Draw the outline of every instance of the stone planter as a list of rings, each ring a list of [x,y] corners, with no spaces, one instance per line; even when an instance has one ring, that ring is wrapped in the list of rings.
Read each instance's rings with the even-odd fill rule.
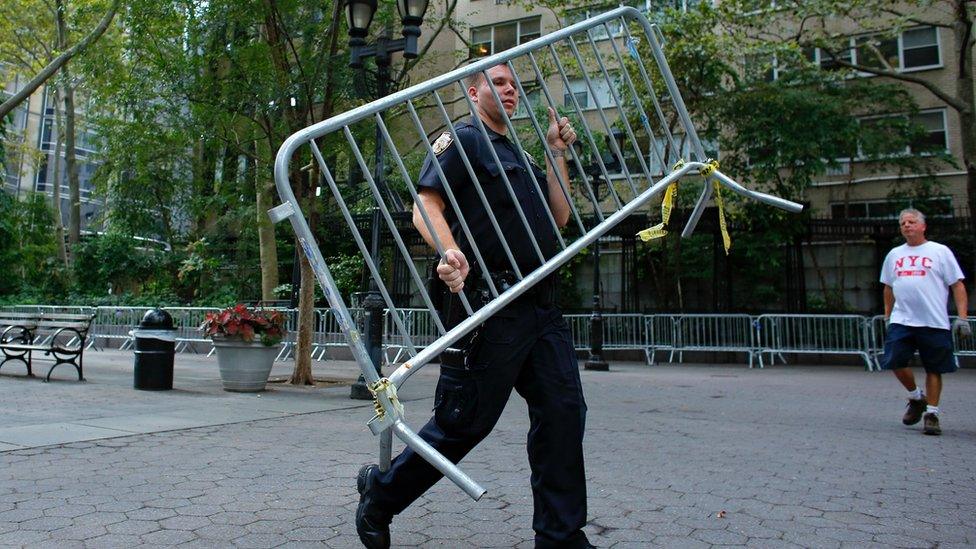
[[[223,384],[224,390],[234,392],[258,392],[264,390],[275,359],[281,348],[281,344],[266,346],[259,341],[248,342],[238,339],[219,338],[213,337],[213,344],[216,351],[221,380]]]

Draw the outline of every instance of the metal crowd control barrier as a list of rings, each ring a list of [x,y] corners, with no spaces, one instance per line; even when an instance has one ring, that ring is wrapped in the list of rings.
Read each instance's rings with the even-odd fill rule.
[[[962,338],[958,337],[953,331],[954,348],[957,361],[959,356],[976,356],[976,337]],[[970,318],[967,320],[974,334],[976,334],[976,320]],[[957,316],[950,317],[950,322],[951,322],[958,318]]]
[[[674,336],[669,362],[673,361],[674,356],[677,352],[679,363],[683,360],[683,351],[736,352],[746,353],[749,360],[749,367],[753,368],[753,358],[757,351],[757,345],[754,333],[753,318],[745,314],[712,315],[708,314],[675,315]]]
[[[645,331],[644,315],[638,314],[615,313],[601,314],[603,321],[603,342],[602,347],[604,351],[615,350],[628,350],[639,351],[646,354],[647,342]],[[576,352],[590,350],[590,329],[591,315],[586,314],[563,315],[570,328]]]
[[[763,354],[768,354],[772,363],[777,355],[781,357],[785,353],[842,354],[855,354],[862,357],[868,370],[873,370],[874,363],[870,355],[869,341],[870,326],[867,318],[857,315],[784,315],[773,314],[758,316],[759,366],[764,367]]]
[[[648,365],[655,365],[657,351],[670,352],[669,362],[673,356],[673,351],[676,345],[676,339],[677,335],[675,327],[677,323],[677,319],[679,315],[669,314],[654,314],[645,316],[645,333],[647,338],[645,349]]]
[[[887,327],[884,315],[877,315],[867,319],[869,326],[869,352],[872,360],[877,370],[881,370],[881,359],[884,349],[884,343],[887,331]]]
[[[112,342],[116,344],[120,350],[126,350],[132,346],[132,339],[128,332],[138,325],[144,315],[151,308],[145,307],[114,307],[102,306],[97,308],[95,318],[90,331],[90,341],[89,346],[98,349],[98,342],[101,341],[103,345]]]
[[[622,7],[533,40],[339,115],[293,134],[283,144],[275,161],[275,181],[282,204],[268,212],[274,223],[289,220],[369,386],[376,396],[378,413],[367,425],[380,439],[380,469],[389,467],[393,433],[476,500],[486,491],[418,436],[404,421],[396,390],[414,372],[550,274],[684,176],[701,174],[707,181],[683,234],[691,233],[716,186],[792,211],[800,211],[800,205],[746,189],[716,169],[718,165],[707,158],[663,53],[658,32],[636,8]],[[418,201],[415,180],[401,154],[415,143],[423,144],[422,154],[435,155],[429,139],[445,128],[450,135],[468,177],[448,182],[437,161],[432,163],[452,216],[458,220],[457,240],[469,243],[472,263],[481,266],[479,276],[490,294],[488,303],[476,311],[462,294],[458,296],[469,317],[449,330],[442,324],[406,244],[389,211],[402,207],[399,197],[373,176],[384,171],[385,155],[372,162],[360,139],[377,131],[389,153],[396,177],[418,206],[417,218],[432,235],[431,242],[441,258],[445,251],[428,213]],[[568,99],[582,143],[593,152],[600,148],[594,132],[610,135],[615,127],[624,132],[625,148],[608,139],[609,153],[616,159],[623,177],[614,181],[599,153],[594,155],[609,189],[608,204],[597,201],[591,180],[572,187],[560,169],[553,172],[559,188],[550,199],[569,203],[570,221],[582,236],[567,243],[552,212],[545,208],[540,219],[553,229],[558,250],[554,255],[544,254],[513,189],[507,170],[525,170],[536,196],[545,196],[532,169],[533,161],[524,151],[528,145],[542,150],[540,162],[559,165],[547,143],[545,129],[531,112],[519,129],[509,117],[488,70],[504,64],[513,72],[516,91],[523,104],[531,104],[527,91],[538,92],[541,106],[558,108],[550,83]],[[343,217],[387,308],[395,333],[402,338],[405,362],[387,378],[381,378],[370,361],[363,337],[350,314],[292,191],[289,176],[311,158],[324,181],[322,194]],[[510,201],[512,214],[525,230],[525,241],[540,266],[530,272],[522,270],[503,231],[470,160],[475,151],[465,149],[452,123],[456,118],[470,116],[476,132],[487,143],[490,135],[464,85],[469,77],[483,76],[520,161],[502,163],[492,147],[484,147],[491,157],[480,159],[496,169],[501,181],[490,188],[494,200]],[[353,220],[351,205],[361,211],[365,199],[393,238],[394,254],[383,261],[403,262],[435,326],[437,339],[422,349],[406,324],[406,314],[393,302],[384,276],[394,269],[382,269]],[[502,250],[509,269],[516,275],[510,288],[497,288],[465,216],[456,199],[454,185],[472,185]],[[605,97],[592,113],[585,113],[570,78],[583,85],[591,98]],[[365,177],[368,196],[336,180],[353,171]],[[580,212],[586,204],[599,222],[587,231]],[[566,159],[586,178],[581,159],[571,147]],[[660,168],[680,160],[684,162],[655,183]],[[593,36],[604,31],[612,38],[598,45]],[[389,117],[396,132],[389,130],[385,117]],[[444,105],[448,98],[454,117]]]

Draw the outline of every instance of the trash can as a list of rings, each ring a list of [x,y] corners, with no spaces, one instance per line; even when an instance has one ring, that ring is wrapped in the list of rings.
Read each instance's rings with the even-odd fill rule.
[[[147,312],[138,326],[130,332],[134,340],[134,388],[141,390],[172,390],[173,378],[176,330],[173,326],[173,319],[169,313],[157,308]]]

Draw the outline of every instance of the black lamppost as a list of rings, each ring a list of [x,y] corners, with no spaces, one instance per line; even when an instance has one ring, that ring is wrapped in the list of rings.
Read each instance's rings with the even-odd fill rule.
[[[600,288],[600,242],[598,238],[594,245],[592,313],[589,326],[590,356],[584,364],[584,369],[598,371],[609,371],[609,364],[602,358],[603,342],[602,300]],[[606,182],[608,192],[611,182],[603,180],[603,171],[599,163],[596,159],[595,154],[599,154],[608,173],[619,171],[620,163],[614,155],[610,153],[601,154],[594,152],[591,156],[591,161],[589,165],[583,167],[591,185],[593,195],[596,200],[594,207],[594,226],[598,220],[596,213],[602,199],[601,188]],[[623,150],[624,133],[614,128],[612,135],[617,145],[617,150]],[[582,147],[577,140],[577,157],[581,151]],[[609,142],[611,136],[606,136],[607,148],[610,149]]]
[[[366,40],[369,28],[377,8],[377,0],[347,0],[346,5],[350,52],[349,67],[359,70],[359,82],[365,82],[364,60],[373,57],[376,64],[376,83],[375,98],[385,97],[389,92],[391,55],[402,51],[405,58],[416,58],[418,54],[418,39],[421,33],[420,26],[427,8],[428,0],[397,0],[397,8],[401,18],[403,39],[391,40],[392,30],[388,25],[384,30],[383,35],[368,46]],[[362,303],[366,316],[365,339],[368,353],[377,371],[381,375],[382,355],[382,339],[384,327],[384,302],[375,282],[371,277],[369,289]],[[387,198],[395,210],[401,211],[405,208],[399,196],[388,188],[385,181],[384,140],[377,124],[375,143],[375,161],[373,179],[382,197]],[[379,263],[380,217],[379,208],[373,208],[371,222],[371,256],[374,262]],[[350,397],[354,399],[369,400],[373,398],[361,374],[359,378],[352,386]]]

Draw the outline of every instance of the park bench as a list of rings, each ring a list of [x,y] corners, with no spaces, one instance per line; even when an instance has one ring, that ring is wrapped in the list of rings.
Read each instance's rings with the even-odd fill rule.
[[[32,366],[37,352],[53,357],[54,361],[44,380],[49,381],[53,371],[59,364],[70,364],[78,371],[78,380],[83,380],[83,352],[94,315],[88,314],[34,313],[5,313],[0,313],[0,350],[4,355],[0,367],[9,361],[20,361],[26,365],[28,377],[33,377]]]

